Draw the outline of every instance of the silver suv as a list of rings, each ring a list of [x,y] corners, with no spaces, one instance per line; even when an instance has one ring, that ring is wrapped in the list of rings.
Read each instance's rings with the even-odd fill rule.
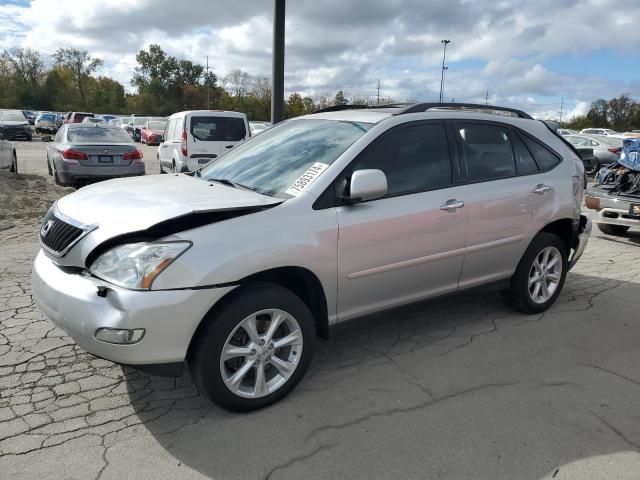
[[[302,378],[312,358],[315,341],[337,323],[393,307],[490,283],[503,286],[516,309],[529,313],[545,311],[558,298],[568,271],[584,251],[592,226],[580,213],[584,181],[583,163],[572,147],[544,123],[516,110],[482,106],[482,112],[423,103],[415,106],[358,110],[336,108],[283,122],[237,147],[196,172],[106,181],[80,190],[60,199],[45,216],[40,233],[41,248],[33,267],[33,293],[42,311],[86,350],[103,358],[158,373],[179,373],[185,363],[200,391],[228,410],[250,410],[273,403],[288,394]]]

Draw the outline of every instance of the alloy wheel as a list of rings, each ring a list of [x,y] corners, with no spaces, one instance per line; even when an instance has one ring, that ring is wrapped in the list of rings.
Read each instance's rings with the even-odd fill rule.
[[[286,383],[296,370],[301,359],[303,346],[303,335],[298,321],[287,312],[277,309],[266,309],[255,313],[243,319],[231,333],[224,344],[219,361],[220,371],[225,385],[235,395],[245,398],[261,398],[276,392]]]
[[[551,246],[543,249],[536,257],[531,267],[528,280],[529,295],[534,302],[540,304],[545,303],[551,299],[560,285],[563,271],[563,264],[561,252],[555,247]]]

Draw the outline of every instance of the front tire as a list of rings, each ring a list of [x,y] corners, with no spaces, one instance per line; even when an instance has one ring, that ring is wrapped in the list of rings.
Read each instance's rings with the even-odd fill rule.
[[[18,174],[17,156],[16,155],[14,151],[14,153],[12,163],[10,170],[11,173]]]
[[[509,296],[514,307],[521,312],[532,314],[545,311],[556,301],[563,287],[568,269],[568,254],[565,242],[557,235],[546,232],[540,232],[532,241],[519,263],[515,273],[512,278]]]
[[[305,303],[289,290],[274,284],[266,283],[257,283],[241,287],[231,294],[228,300],[207,315],[190,349],[188,364],[193,379],[199,391],[223,408],[233,411],[249,411],[265,407],[280,400],[292,391],[305,374],[312,357],[316,338],[315,323],[312,315]]]
[[[617,225],[609,224],[601,224],[597,224],[597,225],[601,232],[609,235],[618,236],[622,236],[626,234],[630,227],[628,226]]]

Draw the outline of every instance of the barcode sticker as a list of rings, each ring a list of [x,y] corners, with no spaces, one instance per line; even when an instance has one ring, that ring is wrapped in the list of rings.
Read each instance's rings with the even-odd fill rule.
[[[316,162],[286,190],[286,193],[295,196],[297,196],[310,186],[316,179],[329,165],[320,162]]]

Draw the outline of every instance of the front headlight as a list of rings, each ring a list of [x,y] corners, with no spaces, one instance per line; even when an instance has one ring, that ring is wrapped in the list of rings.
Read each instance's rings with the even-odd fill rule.
[[[95,276],[116,285],[132,289],[150,289],[155,278],[192,245],[190,242],[180,241],[176,242],[141,243],[127,244],[115,247],[99,256],[90,266],[89,271]]]

